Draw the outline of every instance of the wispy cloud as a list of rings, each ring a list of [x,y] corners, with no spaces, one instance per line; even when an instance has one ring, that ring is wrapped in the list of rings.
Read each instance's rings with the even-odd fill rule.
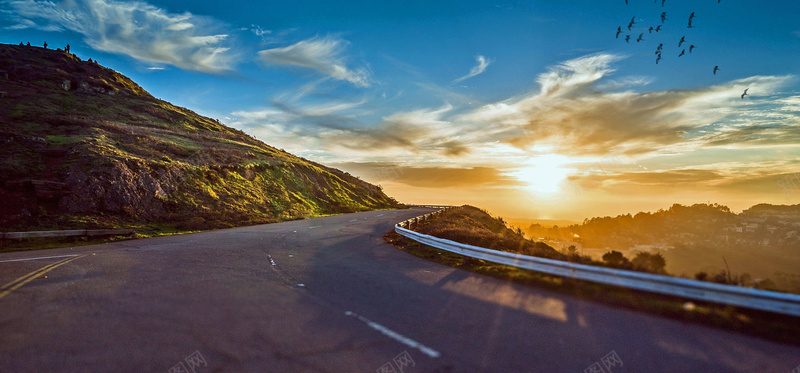
[[[478,64],[472,68],[468,74],[464,76],[454,80],[454,82],[460,82],[464,80],[468,79],[483,73],[492,62],[493,61],[487,60],[483,55],[479,55],[475,58]]]
[[[671,193],[676,187],[687,190],[724,190],[759,194],[770,193],[781,194],[780,181],[795,172],[798,166],[798,160],[780,162],[770,161],[746,163],[734,162],[711,163],[704,165],[672,168],[659,171],[620,171],[602,172],[594,169],[587,172],[576,173],[569,177],[571,182],[584,188],[593,189],[603,189],[620,193],[637,191],[641,192],[645,188],[650,193]]]
[[[508,176],[504,170],[492,167],[457,167],[433,166],[419,167],[387,162],[345,162],[332,164],[332,166],[343,169],[358,175],[364,175],[368,181],[377,183],[388,182],[399,183],[415,187],[434,188],[459,188],[479,186],[518,186],[522,184],[512,177]],[[386,170],[391,170],[388,174],[392,177],[388,180],[381,180],[379,176],[387,174]]]
[[[232,59],[229,53],[229,48],[222,45],[230,35],[214,31],[221,28],[211,19],[186,13],[180,14],[171,14],[162,9],[143,2],[123,2],[111,0],[69,0],[58,3],[33,0],[16,0],[8,2],[17,23],[11,28],[34,28],[48,31],[67,30],[79,33],[92,48],[102,51],[127,55],[143,62],[172,65],[185,70],[219,73],[229,69]]]
[[[313,70],[331,77],[332,79],[347,81],[357,86],[366,87],[370,86],[369,73],[365,68],[354,69],[348,68],[342,55],[349,43],[340,38],[330,37],[317,37],[301,41],[288,46],[263,50],[258,53],[260,59],[266,64],[284,66],[295,66]]]
[[[304,155],[309,148],[348,156],[356,154],[366,157],[386,157],[431,154],[450,156],[462,155],[469,152],[469,147],[458,139],[460,130],[442,119],[454,108],[449,104],[438,108],[399,112],[382,117],[378,123],[364,123],[359,120],[353,110],[365,102],[353,103],[304,104],[273,102],[273,108],[253,111],[240,111],[232,113],[236,120],[231,124],[239,128],[248,128],[259,131],[273,139],[279,137],[288,142],[286,147],[294,149]]]
[[[607,54],[597,54],[564,62],[538,77],[539,91],[525,96],[487,105],[461,116],[458,121],[480,123],[485,128],[503,129],[503,137],[495,139],[526,149],[540,145],[554,146],[558,153],[576,155],[601,155],[616,152],[631,154],[646,154],[661,151],[677,151],[695,149],[702,147],[745,142],[763,145],[787,143],[798,143],[795,135],[785,140],[780,138],[797,131],[798,113],[771,114],[765,107],[780,108],[779,88],[792,80],[792,76],[758,76],[698,89],[645,92],[609,90],[614,86],[605,85],[601,90],[603,79],[615,72],[611,64],[621,57]],[[752,100],[742,100],[739,95],[749,86]]]
[[[255,35],[261,37],[268,36],[266,35],[270,35],[274,32],[272,30],[264,29],[261,27],[257,25],[251,25],[251,28],[247,29]]]

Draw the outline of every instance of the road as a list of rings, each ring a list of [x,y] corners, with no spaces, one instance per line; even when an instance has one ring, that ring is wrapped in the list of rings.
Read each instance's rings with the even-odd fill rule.
[[[406,254],[385,243],[382,237],[394,223],[432,210],[418,208],[410,210],[377,211],[199,233],[60,249],[0,254],[0,284],[8,284],[0,294],[0,372],[511,372],[765,372],[788,373],[800,365],[800,348],[713,328],[648,315],[449,268]]]

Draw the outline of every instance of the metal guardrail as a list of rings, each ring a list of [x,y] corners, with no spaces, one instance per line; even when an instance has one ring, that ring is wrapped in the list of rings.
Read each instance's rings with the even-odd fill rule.
[[[448,209],[453,207],[454,206],[444,205],[433,205],[427,204],[429,205],[423,204],[409,204],[406,206],[413,207],[429,208],[442,209]]]
[[[0,239],[18,239],[33,238],[56,237],[87,236],[99,236],[122,235],[130,235],[134,233],[134,231],[130,229],[117,229],[95,230],[90,230],[85,229],[81,230],[70,230],[48,231],[15,232],[0,232]]]
[[[737,306],[795,316],[800,316],[800,295],[712,283],[675,277],[586,265],[524,255],[482,248],[415,232],[409,229],[411,225],[425,220],[432,215],[445,210],[440,210],[434,213],[427,214],[398,223],[394,228],[397,233],[420,243],[440,249],[474,258],[516,267],[565,277],[686,298],[703,301]]]
[[[453,206],[433,205],[408,205],[413,207],[434,208],[439,210],[429,213],[413,218],[397,223],[397,225],[401,227],[406,226],[404,227],[410,228],[412,224],[418,224],[423,221],[425,221],[430,217],[434,215],[438,214],[453,208]]]

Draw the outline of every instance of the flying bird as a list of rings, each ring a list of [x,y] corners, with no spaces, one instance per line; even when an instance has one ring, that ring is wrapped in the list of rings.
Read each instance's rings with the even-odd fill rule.
[[[630,35],[626,35],[625,40],[628,44],[629,43],[630,37]]]
[[[616,34],[616,38],[618,38],[619,34],[622,33],[621,29],[621,25],[620,27],[618,27]]]
[[[690,45],[689,51],[690,55],[695,47],[696,49],[696,46],[694,45]]]
[[[719,65],[715,65],[714,69],[713,70],[713,74],[716,75],[716,73],[719,69],[720,70],[718,66]]]
[[[743,100],[745,96],[748,95],[747,92],[749,89],[748,87],[746,90],[745,88],[743,95],[742,93],[741,97]]]
[[[655,28],[651,26],[650,28],[649,26],[648,32],[651,33],[652,33],[654,29]]]
[[[685,41],[685,36],[684,36],[680,39],[679,44],[678,46],[681,47],[681,46]]]
[[[656,54],[660,54],[661,50],[662,52],[663,47],[663,43],[662,44],[661,42],[657,48]]]
[[[693,28],[692,21],[690,17],[687,28]]]
[[[635,15],[631,20],[627,27],[629,31],[630,31],[632,27],[635,23]]]
[[[662,58],[661,54],[658,54],[656,61],[656,63],[657,65]]]
[[[644,41],[643,37],[643,33],[640,33],[640,34],[636,41],[637,43],[641,41]]]
[[[660,25],[658,25],[655,29],[656,32],[660,32],[662,26]]]
[[[685,55],[685,49],[684,49],[680,52],[679,57],[680,57],[684,55]]]
[[[665,0],[662,0],[662,7],[664,7]]]
[[[666,18],[666,12],[662,12],[660,17],[661,19],[662,25],[665,22]]]

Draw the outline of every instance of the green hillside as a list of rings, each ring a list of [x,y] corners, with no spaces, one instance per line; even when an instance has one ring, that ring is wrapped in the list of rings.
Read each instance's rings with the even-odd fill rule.
[[[0,45],[0,201],[0,226],[3,231],[134,226],[143,222],[172,225],[181,229],[202,229],[271,222],[322,215],[394,207],[398,204],[378,188],[345,172],[318,164],[277,149],[215,120],[155,98],[128,78],[114,71],[62,51],[26,46]]]

